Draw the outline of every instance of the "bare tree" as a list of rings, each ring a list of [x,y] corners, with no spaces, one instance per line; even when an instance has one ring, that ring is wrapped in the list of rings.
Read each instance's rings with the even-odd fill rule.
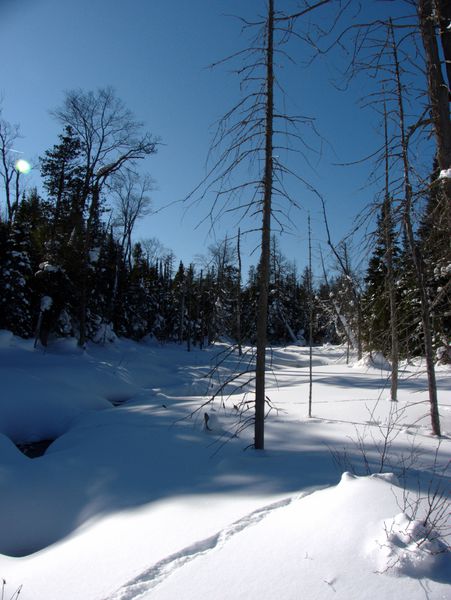
[[[84,346],[86,338],[87,286],[87,268],[95,223],[98,218],[102,191],[113,175],[133,166],[137,162],[156,152],[158,140],[147,133],[142,134],[142,124],[135,120],[131,112],[115,94],[114,90],[109,87],[93,92],[86,92],[82,90],[67,91],[63,106],[52,112],[64,127],[70,127],[74,135],[79,139],[80,145],[79,159],[83,171],[81,188],[78,199],[79,219],[82,223],[85,210],[87,214],[84,243],[84,261],[80,306],[80,326],[79,345]]]
[[[448,173],[451,160],[451,125],[449,117],[448,88],[444,83],[437,40],[439,8],[444,10],[444,4],[437,0],[409,0],[407,4],[417,6],[418,18],[406,15],[396,22],[388,17],[371,23],[355,25],[358,30],[353,46],[351,73],[366,70],[369,75],[382,84],[382,92],[371,94],[367,104],[384,101],[384,120],[388,117],[385,102],[390,102],[392,108],[389,112],[393,130],[389,144],[385,133],[384,150],[378,154],[385,167],[385,196],[389,194],[387,156],[391,159],[390,172],[396,172],[397,180],[392,174],[391,191],[397,204],[413,265],[420,302],[420,311],[428,378],[431,424],[434,435],[440,435],[440,429],[432,338],[431,305],[427,294],[424,265],[419,245],[415,237],[415,203],[429,188],[425,177],[419,175],[418,165],[413,166],[412,149],[416,137],[420,142],[429,139],[432,130],[435,135],[438,160],[442,173]],[[403,79],[410,68],[414,73],[413,78],[417,87],[419,78],[423,73],[421,67],[422,52],[418,44],[418,33],[420,33],[424,49],[426,84],[422,90],[415,89],[417,113],[412,123],[412,116],[407,114],[406,107],[411,106],[406,90],[408,86]],[[446,176],[440,181],[445,200],[444,212],[450,214],[450,190],[451,180]],[[419,107],[419,101],[427,96],[425,106]]]
[[[103,88],[94,93],[81,90],[74,90],[67,92],[63,106],[52,113],[65,127],[69,126],[80,142],[80,159],[83,170],[83,184],[79,201],[81,210],[87,209],[90,217],[97,210],[102,188],[112,175],[156,152],[158,140],[148,134],[142,134],[142,123],[135,120],[131,112],[116,95],[112,88]]]
[[[14,147],[16,140],[21,138],[19,125],[13,125],[2,118],[2,110],[0,106],[0,176],[3,182],[3,188],[5,196],[6,212],[6,221],[8,225],[11,225],[14,215],[19,203],[20,195],[20,171],[15,167],[18,156],[15,152]]]
[[[313,362],[312,358],[313,336],[313,292],[312,269],[312,255],[311,232],[311,225],[310,212],[308,218],[308,249],[309,269],[308,292],[309,316],[309,401],[308,416],[312,418],[312,403],[313,381]]]
[[[423,332],[428,379],[431,424],[433,433],[437,436],[441,436],[440,419],[439,414],[432,339],[432,332],[429,300],[427,296],[423,261],[418,244],[415,239],[412,221],[412,214],[414,197],[411,179],[411,167],[409,157],[409,139],[405,117],[404,98],[398,52],[394,31],[392,26],[390,32],[392,43],[393,62],[395,71],[396,93],[398,108],[400,143],[403,171],[403,180],[404,196],[402,201],[404,230],[408,241],[414,265],[420,299],[421,319]]]
[[[148,176],[141,177],[136,173],[128,169],[122,171],[114,174],[110,188],[113,194],[113,203],[117,215],[113,225],[120,227],[121,246],[125,260],[131,269],[132,239],[132,234],[137,220],[146,216],[151,213],[151,200],[148,194],[153,188],[153,180]]]
[[[398,311],[396,296],[396,286],[394,268],[394,243],[392,235],[393,223],[392,198],[390,194],[389,166],[389,147],[387,117],[387,111],[385,103],[384,106],[384,132],[385,186],[383,213],[383,223],[386,251],[385,259],[387,272],[386,283],[388,289],[390,312],[391,357],[391,400],[397,402],[399,361]]]
[[[236,300],[236,336],[239,356],[242,356],[242,328],[241,324],[242,318],[242,302],[241,293],[242,271],[241,244],[241,232],[240,227],[238,230],[236,251],[238,268],[237,273]]]
[[[239,213],[241,219],[247,216],[258,218],[258,226],[250,229],[259,233],[258,298],[256,321],[256,337],[254,443],[255,449],[264,449],[264,428],[265,406],[269,405],[265,385],[268,315],[268,296],[270,272],[270,246],[272,225],[274,221],[283,231],[287,216],[289,204],[295,204],[286,189],[284,178],[293,175],[312,192],[311,186],[283,162],[279,155],[291,152],[293,143],[306,143],[299,131],[300,125],[313,122],[305,117],[289,116],[283,108],[279,109],[276,94],[283,90],[275,72],[275,56],[286,57],[286,51],[282,48],[293,36],[309,43],[309,36],[295,36],[294,26],[297,21],[315,9],[328,4],[330,0],[317,1],[312,4],[307,2],[294,14],[285,14],[275,10],[275,0],[267,0],[265,17],[254,21],[242,20],[244,30],[258,30],[248,48],[237,52],[216,64],[233,61],[239,62],[236,72],[240,77],[240,84],[243,95],[238,103],[220,119],[211,150],[212,154],[218,156],[206,177],[188,197],[192,199],[198,192],[202,198],[209,192],[213,192],[213,204],[208,216],[213,227],[218,217],[226,213]],[[232,177],[238,174],[251,173],[237,184]]]
[[[155,237],[148,238],[142,239],[141,238],[140,243],[145,253],[146,259],[148,265],[156,265],[158,261],[165,262],[167,257],[172,254],[170,250],[164,246],[164,245],[159,239]]]

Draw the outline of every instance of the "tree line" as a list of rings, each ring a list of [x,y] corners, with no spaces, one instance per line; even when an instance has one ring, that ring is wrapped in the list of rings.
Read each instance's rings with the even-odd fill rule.
[[[114,176],[92,208],[92,197],[83,208],[83,186],[87,175],[80,159],[82,142],[70,125],[66,125],[57,144],[40,159],[40,168],[46,196],[32,189],[20,195],[12,210],[4,202],[0,227],[0,327],[26,338],[35,338],[45,346],[50,337],[76,336],[82,346],[88,340],[103,342],[116,335],[138,340],[150,335],[160,342],[171,341],[201,347],[225,338],[235,345],[255,344],[258,300],[258,267],[252,265],[244,278],[241,272],[240,236],[225,239],[211,246],[200,264],[185,265],[155,239],[132,242],[133,226],[139,216],[148,209],[148,181],[139,179],[133,171],[125,171]],[[295,262],[284,257],[274,234],[270,246],[270,272],[268,300],[268,340],[274,344],[299,343],[346,343],[356,350],[360,342],[365,350],[390,355],[390,315],[386,260],[388,244],[392,244],[397,300],[402,316],[399,324],[400,356],[406,358],[423,353],[422,329],[419,325],[419,300],[413,265],[407,243],[399,244],[395,226],[387,223],[387,203],[382,206],[374,236],[374,248],[365,273],[354,272],[346,243],[337,248],[346,266],[344,272],[339,263],[314,277],[311,268],[305,267],[299,274]],[[424,207],[417,234],[427,270],[427,287],[433,308],[434,348],[440,352],[450,331],[450,318],[447,294],[442,293],[449,277],[447,262],[448,232],[437,194],[431,193]]]

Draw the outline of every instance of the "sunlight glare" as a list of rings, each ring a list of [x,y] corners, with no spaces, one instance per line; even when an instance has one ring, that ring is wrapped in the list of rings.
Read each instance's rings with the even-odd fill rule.
[[[27,174],[31,171],[31,166],[29,162],[24,159],[20,159],[16,161],[15,166],[16,170],[23,174]]]

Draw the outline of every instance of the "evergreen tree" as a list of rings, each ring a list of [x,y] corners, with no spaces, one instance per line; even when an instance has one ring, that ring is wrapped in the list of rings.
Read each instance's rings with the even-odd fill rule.
[[[30,225],[18,217],[10,226],[5,246],[5,253],[0,274],[0,328],[10,330],[16,335],[27,338],[33,336],[33,283],[31,232]]]
[[[83,217],[83,208],[80,203],[80,195],[83,182],[83,169],[80,163],[81,144],[79,139],[74,133],[71,127],[67,126],[64,131],[59,137],[60,141],[40,159],[41,167],[41,175],[50,200],[53,204],[53,209],[50,242],[48,250],[52,256],[53,260],[58,260],[61,247],[67,243],[75,228],[80,228]]]
[[[132,268],[128,275],[127,288],[124,299],[124,308],[127,337],[137,340],[142,339],[146,334],[150,332],[151,318],[149,313],[150,297],[149,278],[150,280],[150,271],[142,250],[141,244],[137,243],[133,246],[132,253]]]
[[[399,259],[399,269],[398,286],[400,298],[399,303],[399,329],[400,357],[407,358],[420,355],[424,352],[423,332],[421,323],[420,302],[416,276],[410,247],[406,239],[405,233],[403,233],[402,240],[402,244]]]
[[[317,310],[315,317],[315,322],[314,333],[316,330],[315,339],[315,343],[329,343],[334,344],[342,342],[346,340],[346,336],[341,334],[341,327],[337,313],[331,301],[331,288],[328,282],[324,281],[319,286],[315,295],[314,299]]]
[[[122,323],[123,306],[121,306],[124,274],[122,256],[120,245],[114,238],[111,231],[107,232],[102,225],[98,230],[93,246],[89,253],[88,262],[88,277],[87,318],[86,325],[88,338],[101,343],[114,338],[113,329],[119,334],[121,329],[115,327],[118,320]]]
[[[248,279],[247,284],[243,290],[242,299],[243,314],[242,315],[242,325],[243,339],[247,340],[250,344],[255,344],[256,338],[256,316],[258,292],[258,268],[251,266],[248,273]]]
[[[399,251],[396,241],[396,235],[390,217],[388,198],[383,204],[378,218],[376,231],[374,236],[375,240],[373,253],[370,259],[365,279],[365,290],[362,300],[362,308],[364,316],[363,325],[363,334],[365,343],[368,349],[381,352],[384,356],[389,357],[391,350],[390,323],[390,299],[388,285],[387,255],[390,247],[392,254],[393,266],[396,274],[399,257]]]
[[[439,352],[441,360],[451,361],[451,351],[449,345],[449,340],[451,336],[451,290],[449,286],[449,280],[451,273],[451,246],[450,229],[451,217],[447,208],[447,200],[443,191],[443,187],[437,184],[438,178],[438,169],[436,165],[432,177],[432,183],[418,231],[419,244],[424,263],[427,291],[431,306],[434,349]]]

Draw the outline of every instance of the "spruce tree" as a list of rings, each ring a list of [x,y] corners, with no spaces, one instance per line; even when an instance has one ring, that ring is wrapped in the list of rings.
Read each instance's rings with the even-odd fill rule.
[[[364,323],[363,334],[367,348],[371,351],[380,351],[385,357],[390,357],[391,347],[390,324],[391,320],[390,311],[390,296],[388,286],[388,268],[387,261],[388,253],[392,252],[392,261],[396,277],[397,265],[399,258],[399,251],[396,241],[396,235],[390,218],[390,209],[389,205],[390,199],[386,199],[382,205],[376,228],[374,249],[370,259],[365,279],[366,286],[363,298]]]
[[[18,217],[10,226],[5,246],[5,253],[0,274],[0,328],[10,330],[16,335],[27,338],[33,336],[33,300],[32,287],[33,274],[31,256],[31,229],[29,224]]]
[[[420,302],[416,276],[410,248],[404,232],[403,231],[401,248],[399,259],[399,275],[398,279],[399,301],[399,332],[400,354],[401,358],[410,358],[414,356],[422,355],[424,346],[423,339],[423,332],[421,323]]]
[[[451,258],[450,215],[447,209],[447,200],[443,192],[443,187],[438,184],[438,169],[436,163],[432,178],[432,182],[418,232],[419,244],[424,262],[424,266],[427,290],[431,307],[431,313],[434,349],[438,354],[438,358],[445,362],[451,361],[451,352],[449,344],[451,333],[451,290],[449,284],[451,272]]]
[[[140,243],[136,243],[133,247],[132,252],[132,267],[128,275],[127,288],[124,300],[124,312],[126,327],[126,336],[136,340],[142,339],[146,334],[150,332],[150,322],[149,307],[151,299],[150,297],[149,280],[150,273],[148,265],[143,253],[142,248]]]

